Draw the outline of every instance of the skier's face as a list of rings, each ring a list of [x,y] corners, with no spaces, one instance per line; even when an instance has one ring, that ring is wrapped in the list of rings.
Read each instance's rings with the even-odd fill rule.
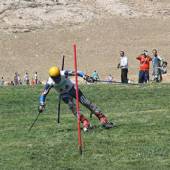
[[[59,83],[61,80],[61,76],[57,76],[59,77],[51,77],[54,81],[55,83]]]

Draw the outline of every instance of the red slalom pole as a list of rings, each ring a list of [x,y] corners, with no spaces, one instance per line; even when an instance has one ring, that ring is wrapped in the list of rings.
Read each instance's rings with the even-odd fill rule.
[[[80,114],[79,99],[79,91],[78,93],[79,89],[78,86],[78,82],[77,67],[77,51],[76,44],[73,45],[74,51],[74,61],[75,75],[76,91],[76,103],[77,119],[78,135],[78,145],[81,156],[82,154],[82,142],[81,135],[80,120]]]

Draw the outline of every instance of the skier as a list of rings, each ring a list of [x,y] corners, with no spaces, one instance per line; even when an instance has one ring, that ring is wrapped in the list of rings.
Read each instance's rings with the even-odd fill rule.
[[[49,77],[47,81],[44,89],[39,99],[39,112],[43,112],[45,108],[45,103],[46,97],[52,87],[56,89],[55,90],[59,92],[59,95],[61,95],[61,99],[68,105],[74,115],[77,116],[76,107],[75,103],[74,102],[74,98],[76,98],[76,92],[74,83],[69,79],[69,76],[75,76],[74,71],[66,70],[60,71],[60,69],[58,67],[54,66],[49,69]],[[79,90],[79,102],[91,111],[99,120],[103,128],[104,128],[108,129],[113,127],[114,126],[112,122],[109,122],[107,118],[95,104],[91,103],[84,95],[80,89]],[[90,124],[89,120],[82,114],[80,114],[80,121],[83,125],[83,129],[85,133],[86,132],[89,131],[92,127]],[[87,77],[83,72],[79,71],[78,70],[78,75],[86,80],[86,76]]]

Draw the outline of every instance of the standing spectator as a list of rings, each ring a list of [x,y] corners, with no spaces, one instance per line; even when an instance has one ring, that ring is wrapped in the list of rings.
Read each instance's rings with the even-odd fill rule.
[[[153,67],[153,71],[154,81],[159,82],[163,81],[162,80],[162,70],[161,69],[162,65],[161,62],[162,64],[162,59],[158,54],[157,50],[155,49],[154,48],[152,52],[153,54],[152,63]]]
[[[146,50],[144,50],[144,53],[138,56],[136,59],[140,61],[139,76],[139,81],[137,82],[142,83],[147,83],[149,80],[149,73],[150,65],[150,61],[152,61],[152,58],[148,55],[148,51]]]
[[[29,76],[27,72],[26,72],[24,76],[24,81],[26,85],[29,85]]]
[[[0,82],[0,86],[3,86],[4,84],[4,79],[2,75]]]
[[[117,68],[120,68],[121,70],[121,82],[124,83],[128,83],[128,59],[126,55],[125,57],[125,52],[124,51],[120,51],[120,64],[119,62]]]
[[[18,85],[19,85],[18,77],[18,73],[16,71],[14,77],[14,82],[13,82],[15,86]]]
[[[34,81],[35,85],[38,84],[38,76],[37,72],[35,72],[34,77]]]
[[[22,81],[19,74],[18,75],[18,84],[21,85],[22,85]]]
[[[95,80],[99,80],[100,79],[98,74],[96,70],[92,73],[92,78]]]

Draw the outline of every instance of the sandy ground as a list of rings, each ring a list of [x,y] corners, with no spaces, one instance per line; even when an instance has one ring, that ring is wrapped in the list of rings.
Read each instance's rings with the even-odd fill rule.
[[[120,70],[115,69],[119,60],[119,51],[124,49],[129,59],[129,78],[137,81],[138,71],[138,62],[135,58],[146,48],[150,53],[153,48],[158,49],[161,56],[170,63],[170,4],[169,0],[108,0],[105,1],[101,0],[61,0],[55,1],[50,0],[46,1],[41,0],[23,0],[17,1],[1,0],[0,5],[0,28],[1,32],[0,37],[0,74],[6,79],[13,79],[14,72],[18,71],[22,77],[27,70],[32,75],[34,71],[38,72],[41,79],[43,80],[47,78],[47,71],[50,66],[55,65],[61,66],[62,55],[66,55],[65,68],[73,68],[73,43],[77,44],[78,53],[79,69],[91,74],[93,70],[97,70],[104,80],[110,72],[117,81],[120,76]],[[168,74],[165,79],[170,81]]]

